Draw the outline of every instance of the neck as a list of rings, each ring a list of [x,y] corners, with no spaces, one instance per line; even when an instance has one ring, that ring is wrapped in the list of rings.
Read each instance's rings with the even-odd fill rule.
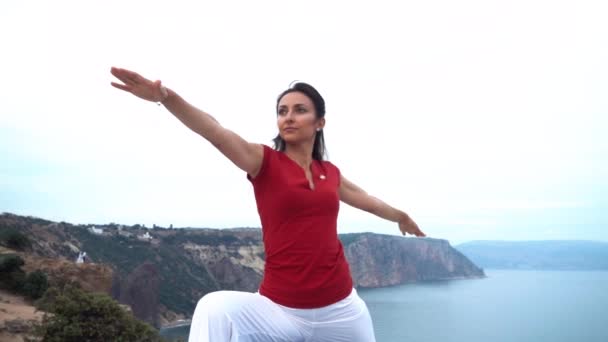
[[[302,144],[294,145],[286,144],[285,153],[293,160],[297,163],[304,168],[309,168],[313,160],[312,156],[313,146],[312,144]]]

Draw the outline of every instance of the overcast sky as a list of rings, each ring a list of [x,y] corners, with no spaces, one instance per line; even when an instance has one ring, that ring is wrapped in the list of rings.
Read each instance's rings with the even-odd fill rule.
[[[210,227],[260,227],[251,185],[242,173],[202,138],[193,133],[163,108],[110,87],[110,66],[125,67],[162,82],[248,140],[268,144],[276,134],[275,97],[294,80],[308,81],[320,91],[327,103],[326,137],[330,160],[340,168],[343,175],[372,194],[409,213],[430,237],[447,239],[454,244],[481,239],[531,240],[544,239],[581,239],[608,240],[608,36],[608,4],[604,1],[362,1],[131,1],[54,1],[4,1],[0,7],[0,211],[75,223],[108,223]],[[340,233],[365,231],[398,235],[398,225],[342,205],[339,222]]]

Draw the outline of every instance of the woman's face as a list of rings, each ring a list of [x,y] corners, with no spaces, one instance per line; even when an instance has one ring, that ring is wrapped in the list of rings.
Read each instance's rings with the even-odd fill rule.
[[[323,128],[324,123],[324,119],[317,120],[313,102],[304,94],[295,90],[283,96],[279,101],[277,117],[277,123],[280,135],[286,143],[296,143],[314,139],[317,129]]]

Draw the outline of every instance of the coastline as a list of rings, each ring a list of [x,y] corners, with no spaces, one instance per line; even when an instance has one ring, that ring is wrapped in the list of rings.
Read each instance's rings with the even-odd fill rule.
[[[191,320],[187,320],[182,319],[175,321],[162,326],[161,326],[159,330],[169,329],[176,328],[184,326],[190,325],[192,321]]]

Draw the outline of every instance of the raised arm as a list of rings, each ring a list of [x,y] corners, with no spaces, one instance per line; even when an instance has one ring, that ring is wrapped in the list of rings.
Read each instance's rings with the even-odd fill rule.
[[[132,71],[124,69],[112,67],[111,73],[125,84],[111,82],[112,86],[130,93],[145,100],[162,103],[170,112],[189,128],[200,135],[211,143],[240,169],[255,177],[259,171],[263,157],[263,149],[261,145],[248,142],[232,131],[221,126],[217,120],[207,113],[190,104],[173,91],[163,86],[160,81],[151,81]]]
[[[417,224],[404,212],[394,208],[377,198],[368,194],[362,189],[347,179],[343,176],[341,176],[340,186],[339,190],[340,200],[349,205],[356,208],[373,214],[384,219],[399,223],[399,228],[403,235],[410,234],[421,237],[427,236],[419,229]]]

